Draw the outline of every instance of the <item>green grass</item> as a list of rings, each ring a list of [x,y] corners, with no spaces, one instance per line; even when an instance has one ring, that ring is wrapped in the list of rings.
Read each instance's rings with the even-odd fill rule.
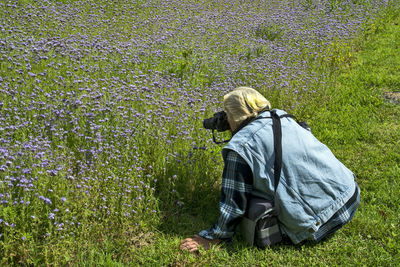
[[[155,99],[148,99],[143,92],[133,100],[122,100],[93,119],[82,115],[95,106],[87,97],[82,100],[88,107],[70,104],[66,109],[80,118],[77,125],[71,123],[72,115],[54,119],[57,129],[69,130],[64,139],[57,136],[39,115],[51,116],[47,110],[29,111],[23,114],[32,123],[32,127],[20,128],[12,133],[15,143],[27,141],[33,136],[42,134],[52,140],[50,149],[43,155],[66,165],[55,177],[45,172],[58,166],[32,168],[33,176],[39,177],[37,192],[52,199],[53,206],[44,204],[30,192],[13,191],[13,198],[22,197],[33,202],[30,206],[6,205],[0,207],[0,218],[18,224],[15,228],[0,226],[0,265],[42,265],[113,266],[125,265],[170,266],[196,265],[203,266],[300,266],[353,265],[396,266],[400,264],[398,230],[400,218],[398,214],[400,186],[399,123],[400,107],[385,101],[383,95],[387,92],[400,91],[399,8],[390,7],[376,20],[368,22],[360,39],[350,41],[336,40],[320,49],[330,51],[319,58],[306,74],[324,74],[329,78],[326,84],[311,83],[305,90],[298,93],[290,92],[291,88],[301,88],[305,81],[293,79],[289,88],[261,89],[276,107],[287,109],[310,124],[315,135],[330,147],[338,158],[355,173],[362,192],[362,202],[354,220],[325,242],[316,245],[309,243],[299,246],[283,244],[263,250],[248,247],[238,238],[231,244],[194,254],[179,251],[179,244],[182,239],[210,226],[217,219],[220,180],[222,172],[221,147],[206,142],[210,137],[210,132],[197,130],[202,126],[199,118],[210,114],[220,92],[205,92],[211,83],[225,78],[229,73],[219,61],[220,56],[226,54],[239,57],[249,70],[236,72],[242,82],[255,87],[258,82],[280,77],[279,68],[268,74],[252,68],[251,59],[261,58],[273,52],[265,45],[246,47],[246,38],[235,44],[217,34],[222,29],[210,27],[212,38],[204,34],[197,43],[185,43],[183,36],[171,39],[171,43],[154,47],[166,53],[167,57],[142,57],[140,63],[131,62],[123,63],[124,69],[132,69],[138,73],[124,73],[120,67],[123,57],[117,53],[85,54],[78,63],[51,50],[45,53],[49,58],[38,63],[31,63],[33,73],[48,70],[48,78],[38,76],[43,82],[37,82],[43,90],[36,97],[46,102],[46,94],[57,88],[72,95],[71,100],[90,93],[91,87],[105,94],[98,104],[103,107],[119,94],[112,77],[125,81],[130,79],[138,86],[151,87],[153,81],[141,80],[139,71],[146,73],[153,69],[184,79],[154,90]],[[15,70],[23,67],[0,61],[0,75],[9,77],[10,85],[25,94],[5,95],[0,108],[29,108],[29,95],[37,83],[25,75],[28,84],[18,87],[20,76]],[[104,16],[116,19],[115,27],[120,26],[125,39],[144,37],[154,32],[153,23],[134,31],[128,26],[137,22],[130,17],[114,15],[124,7],[104,0]],[[70,21],[61,22],[49,20],[48,28],[37,30],[45,36],[59,35],[66,38],[83,30]],[[77,132],[93,137],[99,132],[113,148],[100,153],[100,158],[92,159],[91,154],[80,150],[97,145],[70,131],[78,125],[82,130]],[[185,93],[196,94],[201,92],[206,103],[194,103],[189,111],[185,101],[159,107],[160,99],[179,100],[182,92],[174,89],[182,87],[196,90]],[[282,40],[284,29],[267,23],[255,30],[254,35],[272,42]],[[64,209],[58,216],[59,222],[72,222],[74,217],[83,224],[67,232],[59,232],[48,217],[55,207]],[[137,213],[128,218],[123,216],[125,201],[118,196],[122,192],[138,185],[140,190],[132,190],[129,196]],[[31,167],[43,162],[27,153],[14,164]],[[88,36],[108,35],[116,29],[105,26],[88,29]],[[149,19],[149,11],[162,14],[163,10],[150,10],[140,6],[147,1],[139,1],[134,13]],[[76,84],[66,71],[76,68],[76,76],[93,78],[97,82],[83,81]],[[148,122],[146,117],[134,118],[135,111],[143,113],[153,110],[157,126]],[[160,120],[158,114],[186,111],[186,117],[171,115],[171,120]],[[114,132],[137,126],[136,132],[127,137],[119,135],[115,137]],[[305,44],[301,53],[307,63],[314,62]],[[95,166],[81,175],[82,162],[93,162]],[[89,2],[81,7],[83,14],[95,12]],[[194,139],[196,144],[206,144],[208,150],[192,149]],[[7,124],[18,120],[8,109]],[[77,182],[89,187],[87,194],[83,189],[75,188]],[[209,45],[217,54],[210,56],[206,50]],[[5,173],[12,176],[19,171],[10,168]],[[312,10],[312,1],[305,0],[303,4]],[[338,6],[339,0],[329,1],[333,9]],[[68,175],[75,176],[75,183],[63,178]],[[111,215],[99,207],[105,205],[112,211]],[[97,132],[91,128],[98,124],[104,129]],[[214,11],[225,11],[225,6],[216,6]],[[65,82],[55,82],[60,75],[65,76]],[[10,191],[5,185],[0,188],[1,193]],[[186,125],[185,133],[175,125]],[[3,31],[0,37],[7,37],[10,33]],[[132,54],[140,56],[139,51],[131,50]],[[86,16],[81,16],[82,24],[86,23]],[[115,150],[123,152],[118,154],[108,153]],[[183,202],[183,206],[176,205],[177,200]],[[65,205],[60,197],[67,197]],[[56,94],[55,103],[61,102]],[[98,181],[89,177],[102,177]],[[135,200],[143,195],[141,202]],[[164,132],[169,138],[162,138]],[[164,139],[173,140],[167,144]],[[184,43],[184,47],[174,45]]]
[[[217,194],[214,201],[204,201],[200,207],[187,203],[189,207],[175,214],[165,211],[159,232],[151,245],[134,249],[130,257],[135,262],[147,265],[164,265],[181,266],[185,265],[212,266],[331,266],[398,266],[400,262],[400,240],[399,236],[400,220],[398,209],[400,205],[400,106],[385,101],[383,96],[387,91],[400,91],[400,24],[400,13],[398,9],[386,11],[377,21],[370,24],[364,37],[356,42],[355,47],[357,51],[349,62],[342,64],[339,70],[332,75],[329,84],[301,111],[310,123],[315,135],[330,147],[337,157],[355,173],[361,189],[361,205],[353,220],[328,240],[316,245],[309,243],[298,246],[284,244],[269,248],[264,251],[247,247],[239,240],[235,240],[232,245],[216,247],[208,251],[201,251],[198,255],[179,251],[180,240],[210,225],[217,216]]]

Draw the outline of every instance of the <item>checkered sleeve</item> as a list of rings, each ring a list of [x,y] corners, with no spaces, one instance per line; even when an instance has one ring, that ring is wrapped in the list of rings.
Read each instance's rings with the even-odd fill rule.
[[[230,240],[233,236],[236,228],[245,212],[248,198],[252,190],[253,179],[251,170],[247,163],[234,151],[230,150],[225,159],[225,164],[223,172],[220,205],[220,213],[217,222],[209,229],[201,231],[199,235],[208,239],[217,239]]]

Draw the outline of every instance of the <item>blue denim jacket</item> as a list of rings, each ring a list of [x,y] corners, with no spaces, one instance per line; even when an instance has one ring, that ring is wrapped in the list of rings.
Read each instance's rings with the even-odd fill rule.
[[[327,146],[318,141],[313,134],[300,126],[292,118],[281,118],[282,132],[282,171],[275,201],[279,201],[278,217],[281,223],[281,229],[295,244],[309,238],[325,223],[348,201],[355,191],[354,174],[339,161],[332,153]],[[253,194],[273,201],[274,195],[274,150],[272,124],[268,110],[258,116],[266,118],[255,120],[235,134],[221,152],[225,159],[228,150],[235,150],[247,163],[253,172]],[[281,110],[277,110],[278,115],[287,114]]]

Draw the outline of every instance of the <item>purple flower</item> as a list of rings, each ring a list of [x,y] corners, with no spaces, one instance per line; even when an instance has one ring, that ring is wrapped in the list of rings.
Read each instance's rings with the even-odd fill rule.
[[[39,196],[39,199],[43,200],[46,204],[52,204],[52,201],[50,199],[43,196]]]
[[[47,0],[28,5],[0,3],[2,13],[14,13],[0,24],[0,58],[5,59],[6,66],[0,77],[0,90],[7,100],[0,100],[0,175],[0,186],[9,193],[0,194],[0,203],[13,209],[52,210],[47,216],[55,226],[51,231],[68,230],[68,227],[55,222],[55,216],[67,225],[80,225],[76,220],[70,224],[64,220],[73,214],[80,218],[86,210],[93,210],[94,218],[102,218],[104,212],[113,217],[116,210],[125,216],[132,216],[145,205],[143,212],[156,213],[155,206],[151,200],[157,179],[164,185],[167,179],[172,184],[181,177],[170,172],[165,168],[173,161],[187,164],[186,158],[178,153],[182,147],[193,147],[189,154],[192,165],[201,151],[206,149],[212,140],[199,129],[202,119],[220,109],[215,105],[224,94],[239,85],[248,84],[266,91],[280,90],[289,97],[294,94],[288,107],[293,109],[304,104],[299,97],[304,93],[309,94],[325,81],[325,76],[313,72],[325,58],[335,61],[333,50],[357,33],[387,0],[375,0],[370,6],[350,5],[351,1],[339,1],[337,9],[330,9],[328,1],[305,1],[315,3],[307,7],[283,3],[277,8],[261,1],[244,1],[242,5],[231,4],[228,12],[216,12],[190,1],[162,1],[156,6],[152,0],[145,3],[148,10],[157,8],[160,12],[141,21],[134,16],[125,16],[126,24],[117,29],[109,17],[101,15],[104,8],[94,0],[91,16],[82,16],[75,4],[49,4]],[[77,199],[87,198],[92,192],[109,205],[98,208],[99,203],[88,202],[77,207],[66,205]],[[160,147],[160,158],[166,159],[158,169],[144,151],[150,151],[152,144]],[[45,26],[54,23],[61,24],[67,21],[74,33]],[[47,196],[62,202],[61,212],[51,206],[52,201]],[[197,15],[181,20],[187,9]],[[175,193],[176,189],[160,188],[161,193]],[[86,36],[95,28],[100,30],[97,36]],[[124,8],[129,11],[133,1],[127,1]],[[125,31],[129,29],[133,33],[128,40]],[[1,227],[10,225],[0,219]],[[337,46],[332,47],[332,40],[338,40]],[[156,23],[158,31],[150,31]],[[114,12],[116,21],[120,12]],[[32,195],[38,198],[30,203]],[[49,20],[47,24],[42,22],[45,17]],[[183,206],[179,200],[174,205]],[[120,6],[112,6],[113,12]],[[56,90],[47,90],[53,85]],[[36,35],[44,31],[49,34]],[[22,237],[29,240],[30,235]]]

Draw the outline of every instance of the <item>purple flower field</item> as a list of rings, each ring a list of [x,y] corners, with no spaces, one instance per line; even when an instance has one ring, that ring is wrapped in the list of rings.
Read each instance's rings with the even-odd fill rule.
[[[70,1],[26,1],[0,1],[0,246],[2,250],[11,250],[26,242],[43,243],[78,237],[91,230],[111,231],[116,225],[122,231],[138,226],[145,228],[159,220],[161,200],[179,208],[186,202],[185,188],[203,183],[211,187],[220,175],[218,148],[210,140],[211,134],[202,128],[201,121],[219,109],[222,95],[238,86],[245,85],[258,89],[288,110],[300,109],[324,82],[328,73],[352,55],[348,42],[359,35],[365,25],[389,1],[381,0],[356,0],[220,1]],[[206,172],[205,165],[213,167]]]

